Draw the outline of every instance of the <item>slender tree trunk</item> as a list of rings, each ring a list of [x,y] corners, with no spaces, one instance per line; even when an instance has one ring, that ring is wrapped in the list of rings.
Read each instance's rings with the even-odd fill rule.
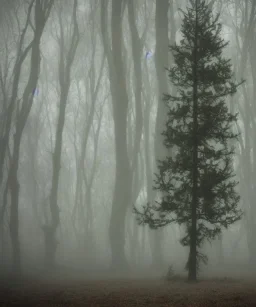
[[[251,185],[251,215],[251,221],[250,225],[252,236],[250,242],[249,250],[250,254],[250,263],[252,267],[256,268],[256,239],[255,241],[256,225],[255,219],[256,213],[256,209],[254,196],[255,192],[255,185],[256,163],[256,141],[253,135],[256,129],[255,120],[256,106],[255,108],[256,96],[256,57],[255,53],[256,43],[256,32],[251,30],[251,43],[249,53],[250,64],[252,77],[252,84],[253,88],[252,91],[251,106],[249,112],[251,116],[251,121],[250,119],[252,129],[252,133],[251,138],[252,138],[253,158],[253,167],[249,169],[253,173],[252,175],[254,179],[252,180]],[[254,13],[251,14],[255,16],[256,12],[256,4],[254,1],[252,5],[253,6],[252,10]],[[254,16],[254,22],[252,22],[252,29],[255,29],[256,22],[256,18]],[[251,115],[254,114],[254,117]]]
[[[136,24],[136,16],[134,8],[134,0],[128,1],[128,17],[130,30],[131,34],[132,48],[132,55],[134,67],[134,80],[133,84],[135,96],[135,131],[133,147],[131,151],[132,153],[132,166],[131,164],[132,172],[132,180],[133,184],[132,191],[132,204],[135,204],[136,202],[142,187],[141,181],[143,176],[144,175],[140,176],[141,170],[139,166],[139,157],[143,124],[142,97],[142,64],[141,60],[142,50],[142,40],[139,36],[138,30]],[[132,250],[132,257],[136,257],[135,252],[135,247],[137,251],[139,237],[138,236],[138,227],[137,223],[133,223],[133,232],[132,239],[133,245],[131,246]]]
[[[14,157],[13,163],[10,170],[9,185],[10,190],[11,194],[11,199],[10,222],[10,234],[12,246],[13,268],[13,273],[20,275],[21,271],[21,255],[19,235],[19,217],[18,213],[19,201],[19,190],[20,188],[17,176],[19,156],[19,150],[17,142],[14,148],[15,152],[14,153]]]
[[[59,17],[61,30],[60,41],[60,46],[59,79],[61,92],[60,97],[60,105],[56,133],[55,145],[53,155],[52,185],[50,195],[50,205],[51,219],[50,223],[46,224],[42,227],[44,232],[45,246],[45,266],[50,269],[55,267],[55,260],[57,245],[56,232],[60,222],[58,199],[58,192],[61,162],[62,142],[66,108],[70,84],[70,80],[71,68],[73,63],[79,40],[79,33],[76,14],[77,6],[77,0],[74,0],[72,17],[73,21],[73,30],[70,45],[67,53],[65,56],[64,43],[64,38],[62,18],[59,14]]]
[[[16,273],[21,273],[21,258],[19,236],[19,220],[18,216],[19,198],[19,189],[18,174],[20,150],[22,135],[26,122],[32,106],[33,100],[31,93],[36,86],[38,79],[40,68],[40,42],[44,27],[49,15],[53,2],[52,0],[48,0],[43,8],[40,2],[36,2],[35,7],[35,17],[34,38],[31,44],[32,45],[31,60],[31,66],[29,78],[27,85],[23,94],[22,103],[21,107],[17,110],[16,131],[14,135],[14,140],[13,155],[11,160],[10,171],[8,181],[9,187],[11,194],[11,203],[10,226],[10,231],[13,250],[13,268]]]
[[[163,139],[162,134],[167,116],[167,110],[162,100],[163,94],[168,92],[168,85],[165,71],[165,67],[168,67],[168,44],[169,40],[168,35],[168,18],[169,0],[163,0],[159,1],[156,1],[156,10],[155,17],[156,37],[155,62],[157,78],[158,86],[158,101],[156,121],[155,134],[155,142],[154,146],[155,150],[155,159],[156,161],[160,159],[164,156],[166,152],[163,143]],[[163,262],[163,258],[161,245],[163,234],[162,228],[154,231],[153,236],[153,243],[152,247],[153,255],[153,265],[160,266]],[[155,191],[153,191],[153,198],[155,198]],[[157,167],[154,165],[154,169]]]
[[[32,47],[32,42],[23,50],[23,46],[25,37],[27,33],[29,22],[31,15],[33,7],[33,1],[31,1],[29,5],[28,10],[27,16],[24,28],[20,35],[20,38],[17,50],[16,62],[15,62],[13,74],[14,74],[12,85],[12,91],[10,100],[8,101],[8,105],[6,110],[7,114],[5,119],[4,128],[4,133],[1,140],[0,157],[0,185],[2,184],[3,176],[3,170],[6,153],[8,148],[11,130],[12,120],[13,114],[15,110],[15,106],[17,103],[17,97],[21,71],[23,63]]]
[[[51,224],[43,227],[45,239],[45,264],[47,268],[51,268],[55,266],[55,256],[57,247],[56,232],[58,226],[60,221],[59,214],[58,200],[57,199],[58,194],[59,178],[61,162],[62,141],[62,137],[65,120],[65,113],[67,101],[68,91],[68,87],[63,88],[60,99],[61,103],[57,127],[56,136],[55,147],[53,155],[53,165],[52,184],[50,196]]]
[[[194,138],[193,151],[193,168],[192,172],[193,180],[192,194],[191,211],[191,225],[189,230],[190,234],[190,250],[188,264],[188,271],[189,269],[188,278],[191,281],[196,281],[197,277],[197,215],[198,189],[198,142],[197,138],[198,124],[198,114],[197,107],[198,109],[197,86],[198,88],[197,79],[197,41],[198,37],[197,28],[198,21],[197,20],[197,10],[198,0],[196,0],[196,19],[195,30],[194,53],[194,59],[193,76],[194,74],[193,81],[193,134]]]
[[[255,191],[255,171],[256,165],[255,161],[256,144],[255,139],[253,136],[255,129],[255,114],[256,110],[255,106],[256,92],[256,76],[255,53],[256,40],[255,31],[254,32],[256,21],[255,17],[256,7],[256,2],[252,0],[252,3],[246,2],[244,6],[240,6],[239,2],[235,1],[236,11],[241,11],[243,17],[240,24],[240,27],[235,29],[237,47],[240,52],[240,58],[237,75],[239,79],[251,74],[252,78],[252,92],[250,85],[243,85],[242,90],[244,100],[242,105],[238,102],[240,116],[243,122],[244,128],[243,138],[240,139],[240,144],[241,150],[240,161],[241,191],[243,202],[245,206],[246,231],[249,254],[249,264],[254,268],[256,263],[255,233],[256,229],[255,218],[254,219],[255,213],[254,197]],[[240,48],[240,39],[244,42]],[[253,158],[250,156],[253,152]],[[248,62],[250,59],[250,65]]]
[[[142,71],[141,62],[142,46],[141,42],[136,25],[135,19],[134,4],[134,0],[128,1],[128,10],[129,24],[131,33],[132,43],[132,51],[134,66],[134,83],[135,101],[135,105],[136,113],[135,111],[136,121],[136,125],[134,143],[133,147],[132,168],[133,174],[138,164],[138,157],[140,149],[141,140],[143,124],[142,99]]]

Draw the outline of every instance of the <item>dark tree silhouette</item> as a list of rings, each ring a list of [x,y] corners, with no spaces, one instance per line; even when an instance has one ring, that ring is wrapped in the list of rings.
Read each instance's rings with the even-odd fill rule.
[[[168,117],[163,135],[164,143],[170,154],[164,159],[158,161],[158,175],[156,173],[155,188],[163,193],[161,201],[153,204],[148,203],[141,212],[134,208],[139,224],[147,224],[154,229],[165,226],[172,222],[185,226],[186,234],[181,240],[181,244],[190,247],[188,261],[186,266],[189,272],[188,279],[192,281],[196,280],[200,260],[206,263],[208,258],[198,250],[205,240],[212,240],[221,233],[222,227],[227,227],[241,218],[242,213],[238,206],[240,197],[235,190],[237,183],[233,169],[234,142],[238,135],[233,132],[233,125],[237,120],[237,114],[233,115],[229,111],[225,100],[226,96],[235,94],[238,86],[232,79],[231,61],[222,57],[223,50],[228,43],[221,38],[221,25],[218,21],[220,15],[214,16],[205,1],[191,0],[186,12],[182,11],[183,15],[183,20],[181,29],[182,37],[180,44],[170,47],[173,55],[174,65],[168,70],[170,82],[175,86],[176,96],[164,94],[164,101],[168,108]]]
[[[7,202],[7,192],[10,191],[10,221],[9,225],[12,247],[13,261],[12,259],[13,272],[18,274],[21,273],[21,251],[19,235],[19,203],[20,185],[18,177],[18,173],[20,161],[20,150],[24,128],[27,122],[33,103],[33,97],[32,93],[37,84],[40,72],[40,64],[41,60],[40,53],[40,42],[47,21],[53,5],[53,0],[48,0],[43,2],[39,0],[35,1],[32,0],[29,4],[28,11],[28,15],[24,29],[21,34],[20,39],[18,52],[14,69],[14,74],[12,88],[12,94],[9,102],[9,110],[6,117],[5,126],[6,130],[3,147],[0,156],[0,174],[2,174],[4,160],[7,150],[10,137],[12,122],[15,114],[15,118],[14,123],[15,131],[13,135],[13,149],[11,155],[8,177],[6,184],[6,193],[4,197],[4,201],[3,212]],[[21,99],[17,100],[18,87],[20,80],[22,66],[27,55],[31,49],[30,64],[30,71],[28,80]],[[30,23],[33,30],[33,39],[23,51],[22,47],[29,24],[30,15],[33,10],[34,7],[34,24]],[[0,175],[0,185],[2,181],[2,175]],[[19,102],[20,107],[17,107],[17,102]],[[1,219],[3,215],[1,211]]]

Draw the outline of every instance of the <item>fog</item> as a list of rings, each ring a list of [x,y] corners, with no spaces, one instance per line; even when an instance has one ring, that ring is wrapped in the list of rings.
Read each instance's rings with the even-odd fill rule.
[[[180,27],[182,15],[178,8],[184,9],[189,2],[184,0],[140,0],[136,1],[60,0],[1,0],[0,9],[0,238],[0,274],[4,278],[19,274],[42,278],[58,278],[72,280],[76,278],[95,279],[122,277],[131,278],[164,278],[170,265],[179,276],[186,276],[185,266],[188,258],[189,249],[179,244],[185,228],[181,225],[173,224],[156,230],[138,224],[133,211],[133,205],[138,208],[162,196],[153,188],[156,169],[156,161],[166,156],[162,133],[166,120],[167,112],[162,100],[162,95],[173,90],[165,69],[172,64],[173,58],[167,46],[181,41]],[[201,265],[199,278],[255,278],[256,256],[256,212],[255,199],[256,165],[254,160],[256,151],[255,133],[256,99],[256,2],[236,0],[208,0],[213,12],[220,13],[220,21],[223,26],[221,36],[230,43],[225,49],[225,57],[230,58],[234,75],[238,79],[244,78],[246,82],[233,98],[226,98],[230,109],[240,114],[236,128],[240,135],[237,142],[234,169],[239,182],[238,191],[241,197],[239,206],[244,212],[242,219],[223,231],[217,239],[203,245],[202,250],[208,257],[208,265]]]

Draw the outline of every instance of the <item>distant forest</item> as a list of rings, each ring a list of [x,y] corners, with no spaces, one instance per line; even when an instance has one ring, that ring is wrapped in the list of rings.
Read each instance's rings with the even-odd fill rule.
[[[51,270],[58,265],[76,269],[109,268],[114,272],[141,270],[167,271],[170,266],[178,270],[188,267],[190,279],[196,279],[198,261],[208,262],[208,266],[224,268],[246,266],[256,269],[256,160],[256,13],[256,1],[226,0],[85,0],[0,0],[0,256],[0,271],[10,270],[20,273],[41,267]]]

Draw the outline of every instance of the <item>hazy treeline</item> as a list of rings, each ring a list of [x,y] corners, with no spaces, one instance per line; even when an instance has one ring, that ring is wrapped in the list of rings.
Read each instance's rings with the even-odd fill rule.
[[[0,261],[2,268],[10,267],[19,272],[23,266],[45,265],[50,268],[56,263],[89,267],[109,264],[113,270],[125,269],[128,265],[142,268],[152,264],[160,268],[172,264],[184,267],[187,253],[179,244],[180,235],[185,230],[175,225],[154,231],[138,226],[132,212],[133,203],[138,207],[160,196],[152,189],[156,168],[156,160],[166,155],[161,134],[166,118],[166,110],[162,100],[162,94],[170,90],[165,68],[171,66],[173,58],[167,47],[180,39],[181,15],[177,8],[184,8],[188,2],[184,0],[86,0],[41,0],[15,1],[1,0],[0,23],[0,238]],[[243,219],[228,230],[211,246],[205,246],[210,252],[210,263],[240,263],[256,265],[256,207],[255,203],[256,168],[256,139],[254,135],[256,128],[256,2],[252,0],[208,0],[214,12],[219,13],[223,28],[223,37],[230,42],[225,53],[232,60],[234,75],[239,79],[247,79],[231,103],[232,112],[239,112],[238,130],[241,134],[234,167],[239,181],[240,205],[245,213]],[[148,51],[152,52],[152,57],[145,57]]]

